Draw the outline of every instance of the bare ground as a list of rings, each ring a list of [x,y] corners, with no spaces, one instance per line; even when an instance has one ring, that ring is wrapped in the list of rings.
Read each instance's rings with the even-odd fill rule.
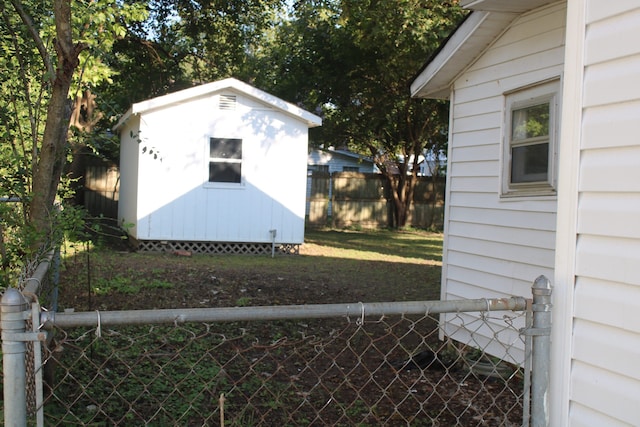
[[[208,256],[204,255],[182,256],[170,253],[156,254],[132,253],[122,247],[82,251],[66,256],[60,279],[60,309],[72,308],[76,311],[133,309],[218,307],[392,301],[427,300],[439,299],[440,263],[438,256],[416,257],[409,247],[406,254],[394,253],[396,248],[365,248],[355,241],[350,244],[349,235],[340,235],[341,243],[329,247],[312,239],[302,247],[298,256]],[[426,425],[446,425],[509,426],[517,424],[519,410],[513,395],[502,381],[487,381],[473,377],[459,370],[453,370],[446,374],[424,370],[409,370],[396,373],[391,368],[376,372],[378,382],[383,376],[403,384],[412,384],[418,408],[406,408],[407,413],[437,414],[445,403],[449,409]],[[362,366],[372,366],[372,372],[378,369],[380,354],[371,357],[363,355],[359,360]],[[323,420],[345,421],[339,415],[328,415]],[[400,390],[396,396],[399,402],[405,401],[406,390]],[[369,400],[363,388],[358,400]],[[395,399],[395,393],[388,389],[389,399]],[[376,406],[376,397],[370,405]],[[314,367],[321,371],[326,368]]]
[[[102,310],[232,306],[245,305],[276,305],[421,300],[437,299],[439,295],[440,261],[377,254],[372,260],[360,260],[331,256],[326,247],[311,242],[301,246],[300,255],[259,256],[207,255],[180,256],[168,253],[145,254],[119,250],[91,249],[66,258],[60,280],[60,306],[77,310]]]

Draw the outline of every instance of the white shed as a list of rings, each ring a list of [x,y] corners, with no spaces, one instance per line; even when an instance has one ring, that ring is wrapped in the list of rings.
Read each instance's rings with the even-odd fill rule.
[[[553,280],[553,310],[550,406],[550,426],[640,426],[640,368],[640,150],[640,0],[566,0],[460,0],[461,4],[473,10],[416,78],[411,89],[413,97],[448,98],[451,103],[442,294],[446,298],[529,295],[532,281],[541,273]]]
[[[320,118],[291,104],[235,79],[229,78],[134,104],[114,128],[120,133],[121,145],[120,169],[121,175],[118,219],[142,250],[183,249],[199,252],[215,252],[250,253],[271,250],[270,244],[294,252],[304,239],[306,170],[309,128],[321,125]]]

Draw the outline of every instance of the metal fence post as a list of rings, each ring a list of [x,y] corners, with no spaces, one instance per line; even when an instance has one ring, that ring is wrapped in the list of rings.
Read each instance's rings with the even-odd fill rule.
[[[531,427],[547,427],[549,421],[548,402],[550,359],[551,303],[551,283],[547,277],[541,275],[535,280],[532,288],[533,300],[532,308],[533,314],[533,323],[529,333],[532,337],[532,349],[531,408]]]
[[[2,347],[4,382],[4,425],[8,427],[19,426],[27,426],[26,382],[26,365],[25,361],[26,349],[26,344],[23,337],[26,331],[26,320],[29,315],[28,305],[20,292],[14,288],[7,288],[0,303],[0,314],[2,334]]]

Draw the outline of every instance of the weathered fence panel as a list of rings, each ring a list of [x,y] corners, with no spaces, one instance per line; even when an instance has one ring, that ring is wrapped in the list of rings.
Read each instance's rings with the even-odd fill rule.
[[[388,225],[389,212],[388,199],[388,184],[381,174],[369,174],[350,172],[332,174],[333,195],[332,200],[332,221],[333,225],[340,228],[352,226],[359,226],[365,228],[373,228],[384,227]]]
[[[308,202],[307,220],[308,224],[313,226],[320,227],[327,225],[330,212],[331,182],[331,177],[329,173],[316,171],[309,177],[307,182],[308,186]]]
[[[393,210],[389,183],[382,175],[351,172],[337,172],[330,175],[324,172],[313,172],[309,181],[308,226],[319,227],[329,225],[340,228],[347,227],[378,228],[385,227],[392,223]],[[444,177],[418,177],[414,195],[406,224],[420,228],[441,227],[443,222],[444,202]]]
[[[444,201],[445,181],[445,177],[419,177],[415,190],[412,204],[408,216],[407,223],[417,227],[433,227],[441,229],[444,219]]]
[[[118,168],[114,165],[98,164],[91,164],[86,167],[84,182],[84,199],[85,207],[91,215],[98,216],[102,215],[107,218],[117,218],[118,208],[120,176]]]

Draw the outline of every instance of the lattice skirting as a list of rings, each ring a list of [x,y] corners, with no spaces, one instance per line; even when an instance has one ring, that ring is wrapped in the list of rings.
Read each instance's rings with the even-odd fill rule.
[[[190,253],[207,254],[237,254],[241,255],[272,254],[272,247],[271,243],[246,243],[224,242],[206,242],[184,241],[168,241],[146,240],[138,240],[136,243],[136,249],[141,252],[169,252],[186,251]],[[276,243],[275,248],[275,254],[295,255],[299,255],[299,244]]]

